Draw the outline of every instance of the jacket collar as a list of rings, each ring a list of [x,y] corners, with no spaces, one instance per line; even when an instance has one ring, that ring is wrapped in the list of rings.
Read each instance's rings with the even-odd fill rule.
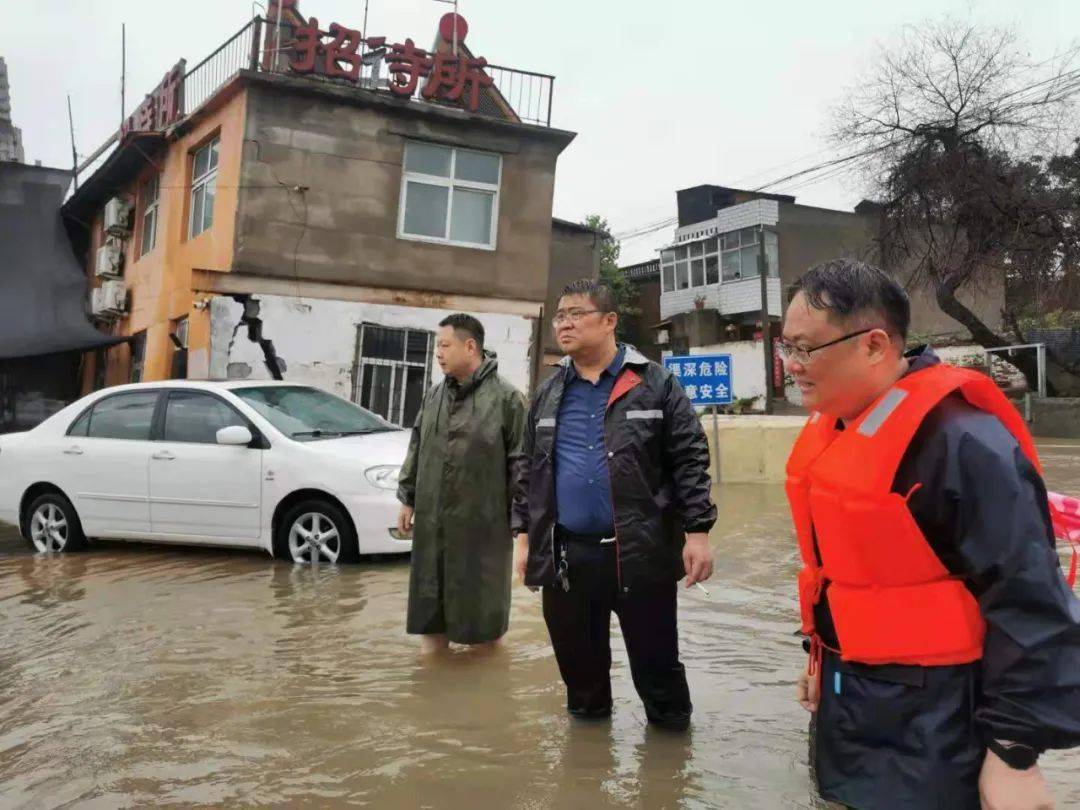
[[[922,345],[911,350],[905,353],[905,358],[910,362],[907,375],[939,364],[942,362],[933,348],[927,345]]]
[[[622,361],[618,371],[622,371],[625,367],[639,367],[648,365],[649,361],[637,348],[630,344],[623,343],[619,343],[618,346],[622,353]],[[572,367],[573,360],[569,355],[565,355],[558,363],[565,369]]]

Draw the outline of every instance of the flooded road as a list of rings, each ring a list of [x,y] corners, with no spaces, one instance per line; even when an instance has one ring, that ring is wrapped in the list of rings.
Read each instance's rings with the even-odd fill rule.
[[[462,651],[424,664],[403,632],[408,571],[405,560],[381,561],[341,569],[296,567],[255,554],[106,543],[82,554],[49,558],[29,554],[12,530],[0,526],[0,808],[202,807],[549,808],[817,808],[805,762],[805,714],[792,700],[794,677],[805,659],[793,634],[796,623],[794,585],[797,557],[780,486],[731,485],[717,488],[722,517],[712,537],[718,560],[709,598],[697,590],[680,593],[681,648],[696,709],[691,733],[685,736],[649,731],[630,681],[621,639],[613,639],[615,716],[609,724],[570,723],[536,595],[515,587],[511,628],[502,650],[485,656]],[[1080,495],[1080,444],[1055,440],[1042,445],[1048,481],[1053,489]],[[1043,763],[1061,808],[1080,806],[1080,753],[1045,755]]]

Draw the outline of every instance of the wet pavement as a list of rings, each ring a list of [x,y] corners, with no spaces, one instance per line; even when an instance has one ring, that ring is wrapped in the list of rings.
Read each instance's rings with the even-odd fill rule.
[[[0,527],[0,807],[52,808],[197,807],[556,808],[817,808],[805,762],[805,714],[793,701],[793,680],[805,659],[794,636],[796,553],[780,486],[731,485],[718,488],[721,518],[713,537],[718,563],[708,597],[695,590],[680,593],[681,646],[696,710],[689,736],[647,730],[617,634],[613,634],[615,715],[611,722],[585,726],[568,721],[536,594],[515,587],[511,629],[501,650],[485,655],[461,651],[424,663],[403,631],[408,573],[407,560],[373,561],[343,569],[296,567],[253,553],[102,542],[81,555],[33,556],[10,528]],[[1080,495],[1080,443],[1055,440],[1041,443],[1051,489]],[[1043,759],[1060,807],[1080,806],[1080,754],[1056,752]]]

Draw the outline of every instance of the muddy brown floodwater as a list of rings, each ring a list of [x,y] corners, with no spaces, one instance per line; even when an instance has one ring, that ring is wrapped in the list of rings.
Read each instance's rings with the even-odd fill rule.
[[[582,725],[569,722],[536,595],[515,587],[511,629],[502,650],[487,656],[461,652],[423,664],[403,631],[408,575],[407,560],[377,561],[340,569],[296,567],[255,554],[106,543],[78,555],[47,557],[30,554],[10,528],[0,529],[0,808],[244,807],[507,808],[816,808],[805,760],[805,714],[792,700],[794,675],[805,660],[795,637],[794,578],[798,560],[780,486],[730,485],[717,488],[722,515],[713,536],[718,562],[709,597],[695,590],[680,593],[681,647],[695,705],[692,732],[685,736],[651,732],[633,691],[620,638],[613,639],[615,714],[610,724]],[[1042,445],[1050,488],[1080,494],[1080,444],[1050,440]],[[1080,754],[1056,752],[1043,760],[1061,808],[1080,806]]]

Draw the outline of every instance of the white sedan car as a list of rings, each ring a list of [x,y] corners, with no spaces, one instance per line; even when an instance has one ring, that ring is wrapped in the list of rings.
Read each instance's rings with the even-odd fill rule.
[[[0,435],[0,519],[19,526],[24,537],[40,552],[76,551],[86,546],[87,537],[259,548],[293,562],[350,562],[365,554],[409,552],[412,540],[397,533],[397,482],[410,434],[355,404],[316,388],[289,383],[172,381],[121,386],[96,392],[63,409],[29,432]]]

